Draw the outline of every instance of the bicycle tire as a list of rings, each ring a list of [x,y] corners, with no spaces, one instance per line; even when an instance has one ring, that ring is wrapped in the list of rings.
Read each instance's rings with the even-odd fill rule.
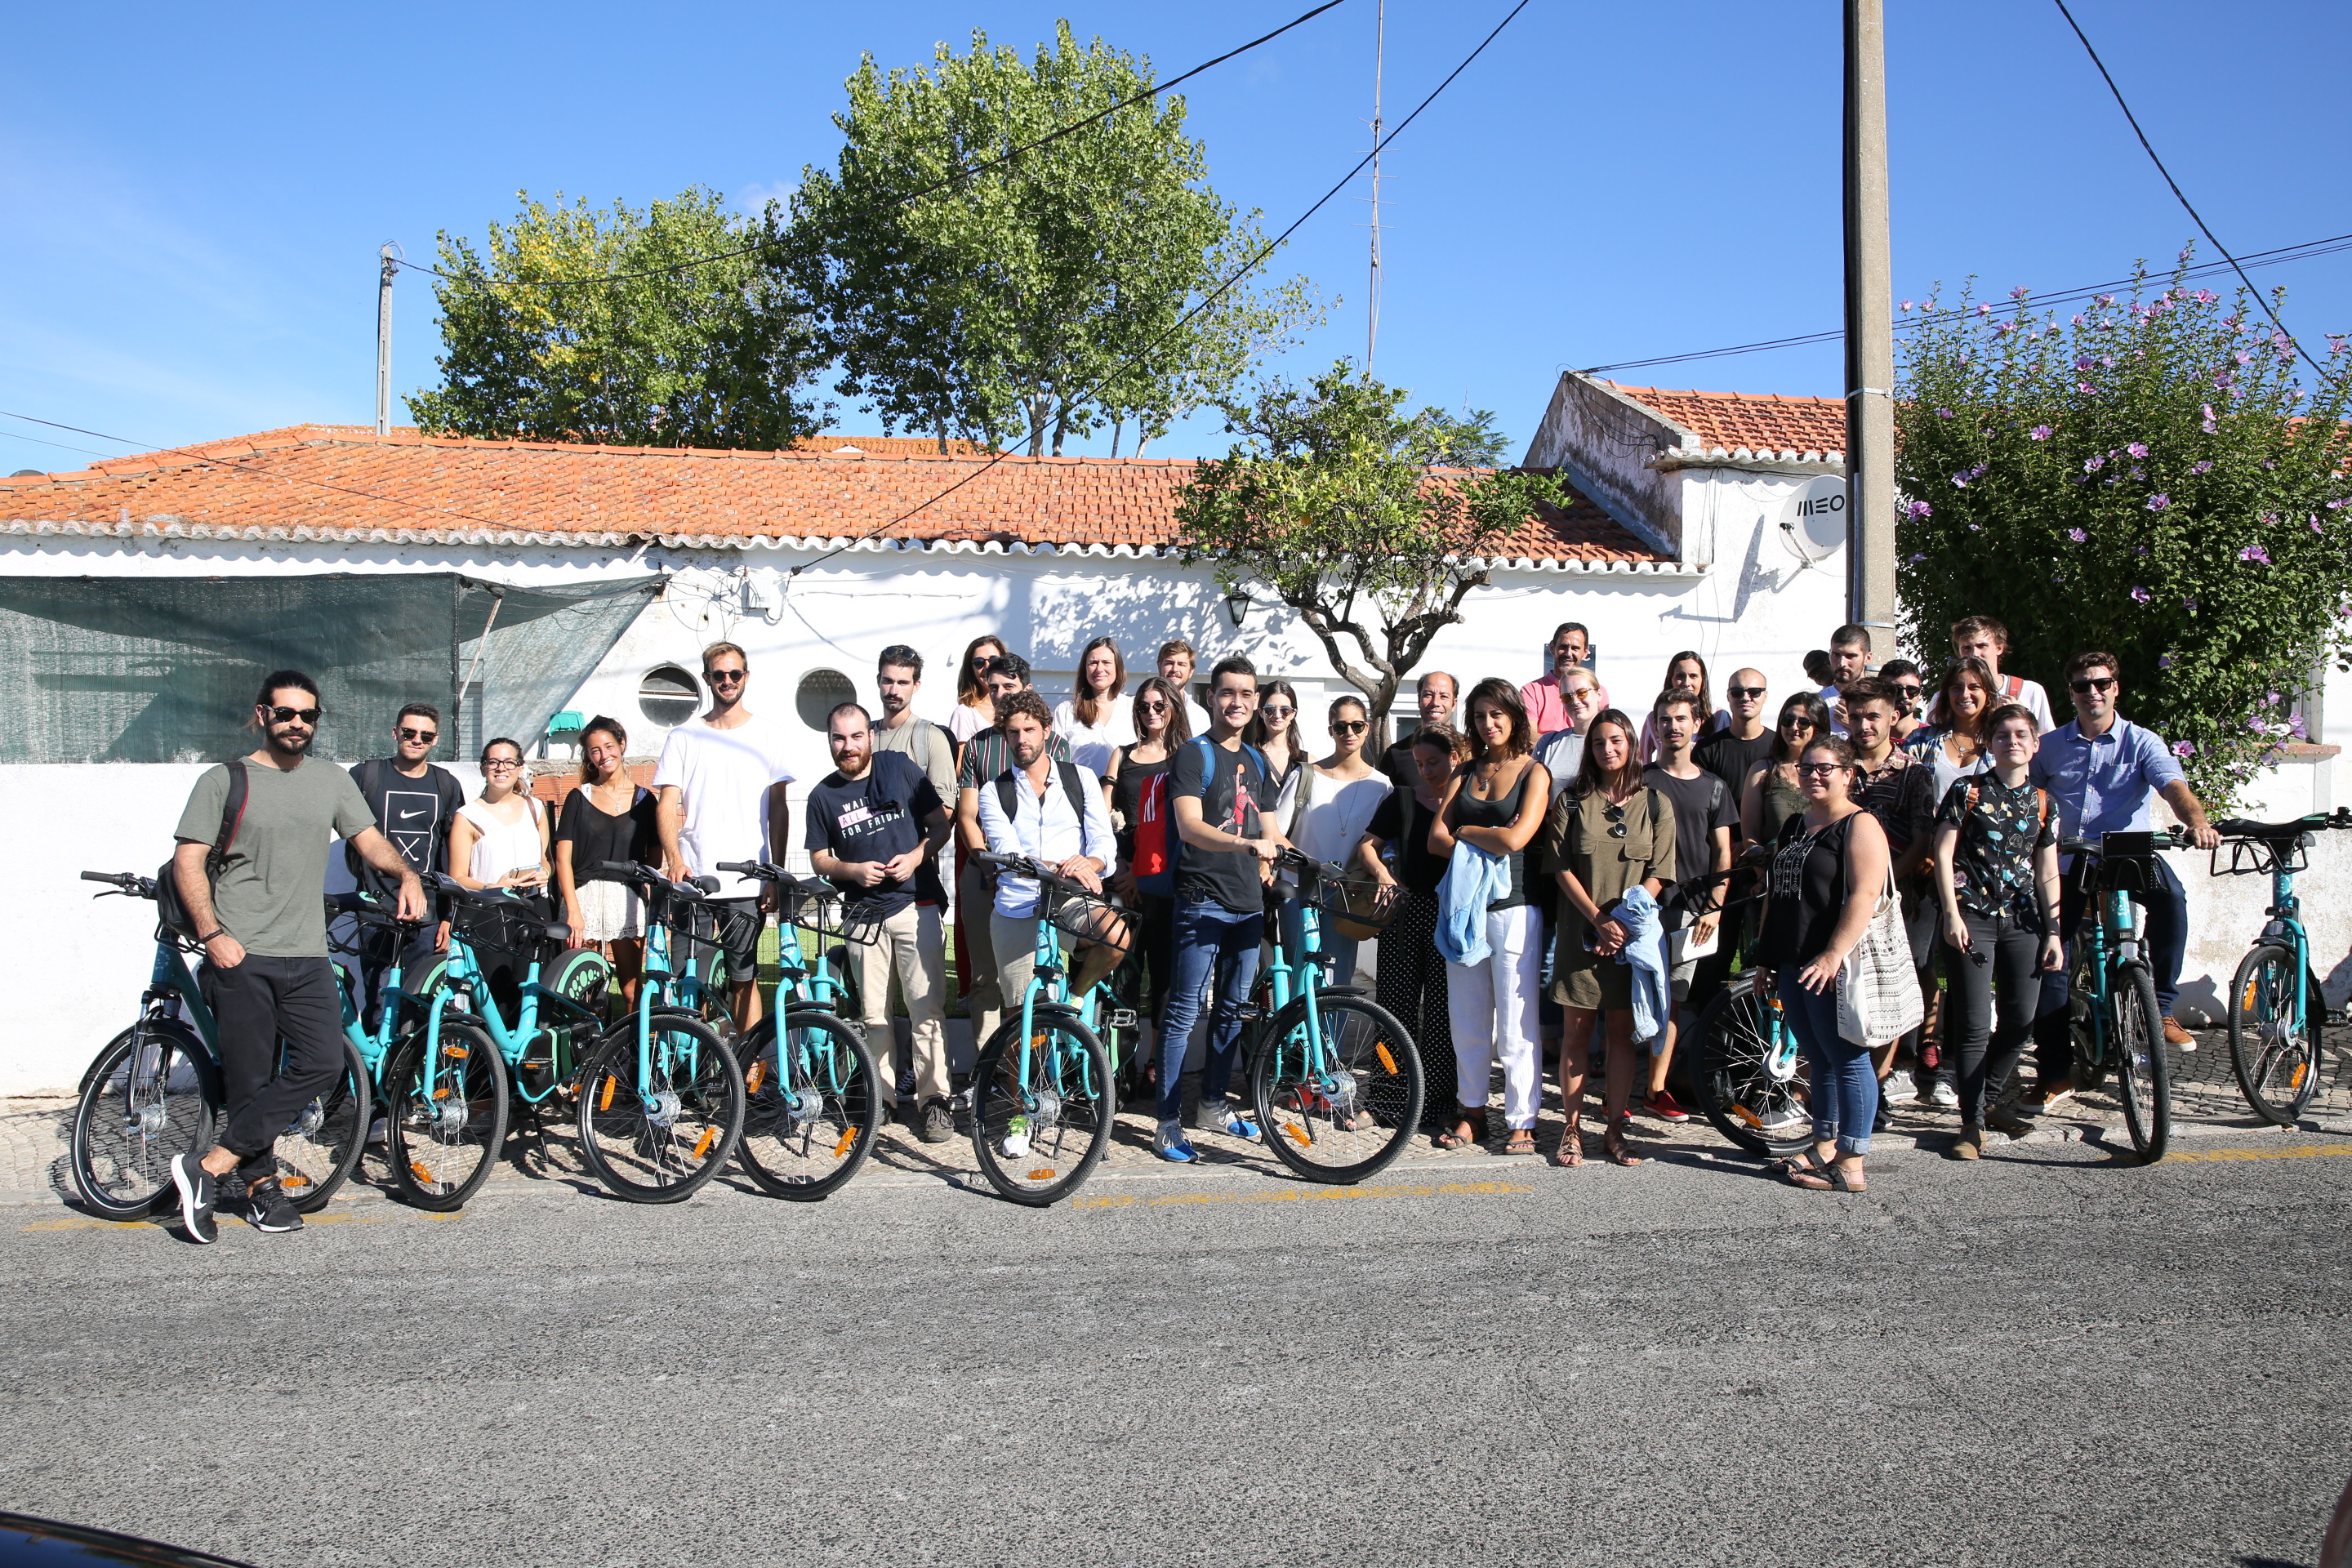
[[[2151,971],[2136,962],[2115,972],[2119,984],[2113,998],[2113,1057],[2127,1129],[2142,1163],[2157,1163],[2168,1150],[2170,1129],[2169,1068]]]
[[[2233,1070],[2247,1102],[2259,1114],[2279,1126],[2294,1127],[2310,1103],[2317,1085],[2323,1000],[2306,971],[2306,1003],[2301,1028],[2281,1016],[2291,1011],[2296,965],[2294,951],[2283,943],[2258,942],[2240,963],[2231,984],[2227,1019]]]
[[[208,1148],[223,1101],[216,1068],[193,1029],[173,1019],[143,1019],[121,1033],[98,1055],[84,1079],[69,1136],[69,1173],[80,1200],[90,1211],[110,1220],[138,1220],[157,1210],[174,1192],[169,1163],[175,1155]],[[151,1046],[156,1055],[142,1069],[137,1056]]]
[[[1318,992],[1315,1019],[1326,1053],[1320,1070],[1312,1072],[1307,1044],[1307,996],[1296,997],[1268,1019],[1251,1065],[1252,1093],[1264,1142],[1290,1171],[1307,1180],[1333,1184],[1355,1184],[1377,1173],[1401,1155],[1419,1126],[1424,1090],[1422,1064],[1411,1034],[1393,1015],[1360,995]]]
[[[310,1214],[324,1208],[358,1164],[371,1122],[373,1101],[372,1080],[358,1049],[346,1038],[339,1038],[344,1068],[331,1087],[308,1102],[290,1125],[277,1138],[273,1153],[275,1173],[285,1194],[299,1213]]]
[[[486,1029],[445,1015],[435,1049],[442,1059],[438,1084],[425,1083],[426,1037],[421,1030],[397,1044],[386,1063],[382,1084],[386,1135],[385,1156],[396,1192],[411,1205],[434,1213],[462,1208],[490,1176],[502,1152],[509,1116],[509,1077],[503,1058]]]
[[[610,1029],[592,1048],[582,1078],[576,1121],[583,1161],[606,1190],[625,1201],[653,1205],[683,1201],[706,1185],[734,1155],[744,1116],[743,1075],[735,1057],[708,1024],[682,1014],[665,1013],[651,1019],[648,1082],[639,1085],[635,1019]]]
[[[789,1201],[820,1202],[848,1182],[864,1163],[883,1121],[883,1100],[874,1058],[860,1031],[834,1014],[796,1007],[788,1014],[782,1035],[772,1014],[736,1043],[746,1089],[743,1131],[735,1153],[739,1167],[764,1194]]]
[[[1805,1065],[1801,1052],[1783,1075],[1775,1070],[1768,1018],[1780,1010],[1778,998],[1762,988],[1761,971],[1750,971],[1726,987],[1700,1015],[1694,1080],[1696,1098],[1709,1123],[1732,1144],[1759,1157],[1787,1158],[1812,1142],[1810,1106],[1803,1095]]]
[[[1091,1030],[1068,1014],[1041,1010],[1032,1016],[1031,1047],[1025,1060],[1020,1049],[1020,1014],[1017,1005],[981,1049],[971,1079],[971,1137],[978,1163],[992,1185],[1005,1198],[1028,1206],[1045,1207],[1076,1191],[1099,1164],[1109,1144],[1116,1116],[1116,1092],[1110,1079],[1108,1052]]]

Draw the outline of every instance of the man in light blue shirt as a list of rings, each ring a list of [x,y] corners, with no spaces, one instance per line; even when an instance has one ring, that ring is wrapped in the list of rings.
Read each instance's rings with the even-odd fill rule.
[[[2154,826],[2152,800],[2160,794],[2200,847],[2210,849],[2220,839],[2164,739],[2120,716],[2116,710],[2121,692],[2118,660],[2109,652],[2084,652],[2070,659],[2064,672],[2076,719],[2042,736],[2031,774],[2033,784],[2048,791],[2059,837],[2095,839],[2110,831],[2146,831]],[[2067,942],[2066,968],[2045,973],[2035,1031],[2041,1088],[2026,1109],[2045,1109],[2072,1096],[2073,1044],[2068,1003],[2074,938],[2086,900],[2070,865],[2062,900],[2062,932]],[[2172,1018],[2185,951],[2188,924],[2185,890],[2160,856],[2156,863],[2159,887],[2134,898],[2144,908],[2144,934],[2168,1044],[2193,1047],[2193,1037]]]
[[[988,851],[1030,857],[1097,893],[1116,858],[1115,839],[1099,779],[1075,763],[1058,762],[1051,755],[1052,714],[1034,691],[1023,690],[1000,700],[998,724],[1012,755],[1012,765],[996,779],[982,781],[977,787],[977,818]],[[1000,874],[989,921],[1007,1013],[1017,1007],[1034,973],[1041,892],[1037,879],[1008,869]],[[1080,996],[1118,962],[1118,952],[1097,945],[1074,956],[1069,994]]]

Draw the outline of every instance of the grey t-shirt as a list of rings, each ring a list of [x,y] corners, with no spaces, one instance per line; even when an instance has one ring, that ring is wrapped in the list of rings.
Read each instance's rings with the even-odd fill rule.
[[[213,893],[218,924],[251,953],[269,957],[324,957],[328,955],[323,900],[330,841],[352,837],[377,824],[356,783],[344,769],[311,757],[289,772],[248,762],[247,803]],[[229,783],[226,765],[209,769],[196,783],[175,831],[176,838],[210,847],[218,836]]]
[[[885,728],[877,720],[871,730],[873,749],[876,752],[895,752],[908,756],[926,775],[941,801],[951,808],[957,797],[955,743],[946,731],[918,715],[898,729]]]

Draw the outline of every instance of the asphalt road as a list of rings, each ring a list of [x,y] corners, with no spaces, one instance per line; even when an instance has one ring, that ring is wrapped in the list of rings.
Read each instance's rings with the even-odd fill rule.
[[[807,1208],[719,1188],[680,1208],[638,1208],[566,1190],[493,1191],[460,1217],[430,1220],[371,1194],[296,1237],[267,1237],[226,1218],[215,1248],[38,1209],[0,1210],[0,1504],[153,1535],[264,1564],[1211,1563],[2309,1564],[2346,1473],[2352,1363],[2345,1350],[2352,1142],[2286,1133],[2138,1170],[2086,1145],[2021,1146],[1971,1167],[1916,1154],[1880,1161],[1864,1197],[1799,1193],[1730,1163],[1684,1156],[1633,1170],[1469,1166],[1399,1170],[1349,1195],[1229,1172],[1201,1179],[1107,1173],[1076,1205],[1040,1215],[933,1181],[894,1177]]]

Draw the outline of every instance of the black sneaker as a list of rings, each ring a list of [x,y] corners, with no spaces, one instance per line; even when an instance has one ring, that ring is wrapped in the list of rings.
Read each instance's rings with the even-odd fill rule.
[[[209,1245],[218,1240],[215,1215],[216,1180],[202,1167],[199,1156],[192,1152],[175,1155],[170,1166],[179,1195],[184,1228],[194,1242]]]
[[[276,1234],[298,1231],[305,1227],[302,1216],[284,1194],[278,1183],[273,1179],[248,1185],[246,1214],[253,1228],[266,1233]]]
[[[919,1135],[923,1143],[937,1144],[951,1142],[955,1135],[954,1120],[950,1110],[946,1101],[935,1098],[929,1101],[922,1110]]]

